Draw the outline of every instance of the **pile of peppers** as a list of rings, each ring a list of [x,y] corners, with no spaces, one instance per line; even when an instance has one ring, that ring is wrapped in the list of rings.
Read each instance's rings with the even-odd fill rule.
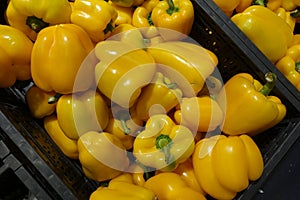
[[[0,88],[13,87],[16,81],[32,81],[26,92],[25,98],[28,109],[34,118],[42,120],[45,130],[64,155],[80,163],[84,174],[89,178],[99,182],[99,186],[90,196],[90,200],[111,199],[161,200],[186,199],[205,200],[207,196],[219,199],[232,199],[240,192],[246,189],[251,182],[259,179],[263,173],[264,163],[261,153],[252,137],[278,124],[286,115],[286,108],[279,98],[271,94],[276,81],[276,73],[266,73],[266,83],[260,82],[247,73],[240,73],[233,76],[225,83],[216,74],[219,58],[211,51],[192,42],[183,40],[190,34],[194,20],[194,9],[191,0],[53,0],[35,0],[10,0],[6,12],[7,25],[0,25]],[[249,31],[249,38],[260,35],[268,38],[267,42],[257,44],[299,90],[299,55],[300,36],[293,34],[293,29],[297,20],[290,17],[298,3],[283,5],[282,1],[254,2],[247,0],[236,0],[231,2],[215,0],[223,10],[242,30]],[[270,30],[279,28],[271,38],[268,31],[264,34],[256,34],[267,23]],[[243,25],[246,20],[251,20],[254,24]]]
[[[225,0],[213,0],[219,7],[234,23],[258,48],[279,70],[291,83],[300,92],[300,88],[299,84],[300,80],[300,72],[299,68],[296,64],[298,61],[297,51],[295,45],[300,43],[294,41],[294,37],[298,37],[294,27],[300,22],[299,18],[300,16],[300,1],[296,0],[235,0],[229,2]],[[293,56],[291,56],[291,52],[294,52]]]

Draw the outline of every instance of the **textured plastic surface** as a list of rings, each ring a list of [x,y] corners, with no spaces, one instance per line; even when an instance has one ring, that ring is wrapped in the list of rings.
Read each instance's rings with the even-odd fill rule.
[[[0,170],[4,175],[8,172],[14,172],[32,195],[41,197],[41,199],[46,199],[49,197],[53,199],[88,199],[90,193],[97,187],[97,183],[89,179],[84,176],[78,162],[70,159],[63,155],[47,134],[38,121],[33,119],[30,115],[24,103],[24,89],[29,83],[18,83],[12,88],[0,90],[0,145],[0,152],[1,156],[0,165]],[[249,72],[258,80],[263,81],[265,72],[272,71],[278,74],[278,81],[272,94],[280,97],[283,102],[287,107],[287,116],[282,122],[273,128],[254,138],[260,148],[264,158],[265,168],[263,175],[258,181],[251,183],[247,189],[239,194],[235,199],[250,199],[254,197],[279,162],[285,155],[296,140],[300,134],[300,109],[299,92],[289,83],[287,79],[278,72],[273,65],[237,28],[223,12],[210,0],[193,0],[196,16],[194,25],[191,37],[198,41],[201,45],[213,51],[219,57],[219,63],[218,68],[222,75],[223,80],[226,81],[233,75],[240,72]],[[4,21],[2,18],[6,0],[0,0],[2,13],[0,17],[2,24]],[[7,162],[4,158],[14,158],[15,162]],[[21,171],[17,173],[17,169],[22,170],[23,175],[19,175]]]

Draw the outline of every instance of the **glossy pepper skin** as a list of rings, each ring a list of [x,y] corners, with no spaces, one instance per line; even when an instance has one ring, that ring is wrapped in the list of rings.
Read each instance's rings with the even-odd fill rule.
[[[125,7],[119,6],[111,1],[108,1],[108,2],[117,12],[117,19],[115,21],[115,26],[119,26],[121,24],[131,24],[132,22],[132,18],[134,10],[134,7]]]
[[[155,200],[155,196],[153,192],[149,189],[146,188],[142,186],[136,185],[132,183],[129,182],[112,179],[107,187],[100,187],[95,191],[92,193],[89,200]]]
[[[289,25],[284,20],[271,10],[263,6],[256,5],[252,5],[246,9],[241,13],[234,15],[231,19],[240,29],[266,56],[270,61],[274,63],[282,57],[283,57],[286,51],[291,44],[293,37],[293,31]]]
[[[152,20],[151,18],[151,14],[153,9],[159,2],[159,0],[146,0],[142,5],[137,7],[134,11],[132,18],[132,24],[136,27],[140,28],[152,26],[154,25]]]
[[[189,35],[191,31],[194,20],[194,10],[192,2],[189,0],[163,0],[165,1],[160,1],[153,9],[151,14],[151,18],[154,25],[154,26],[159,27],[170,29],[176,31],[177,31],[186,35]]]
[[[144,88],[143,89],[141,94],[136,104],[136,108],[137,118],[147,121],[150,115],[167,113],[173,108],[178,105],[182,97],[182,92],[180,88],[178,88],[176,84],[171,82],[169,79],[160,72],[157,72],[153,79],[151,83]]]
[[[91,38],[93,42],[98,43],[96,42],[102,41],[110,36],[111,32],[115,26],[115,22],[118,16],[117,10],[112,6],[108,2],[100,0],[76,0],[73,6],[73,10],[71,16],[71,22],[81,27],[88,33]]]
[[[124,108],[128,108],[132,106],[138,98],[141,92],[141,88],[147,85],[151,80],[156,70],[155,62],[152,56],[148,52],[122,41],[106,40],[96,44],[95,51],[96,56],[99,60],[95,68],[95,77],[98,88],[103,94],[113,102]]]
[[[133,142],[135,137],[138,133],[143,127],[144,122],[136,117],[135,111],[131,112],[132,109],[128,110],[118,106],[113,106],[111,109],[113,113],[111,114],[107,127],[103,130],[110,133],[118,137],[122,142],[126,149],[131,149],[133,146]]]
[[[164,114],[158,114],[156,115],[152,115],[146,123],[145,130],[138,134],[134,141],[133,152],[137,159],[137,161],[146,166],[154,168],[158,170],[165,171],[171,171],[175,169],[178,165],[188,159],[188,158],[192,153],[194,149],[195,141],[194,143],[193,133],[187,128],[181,125],[177,125],[173,122],[171,118]]]
[[[277,15],[278,16],[282,18],[290,27],[292,30],[293,31],[294,31],[296,23],[296,19],[293,17],[292,16],[290,11],[286,11],[284,8],[280,7],[275,10],[274,11]]]
[[[292,45],[287,51],[285,56],[278,61],[275,65],[284,75],[297,89],[299,92],[300,90],[300,65],[299,61],[300,57],[300,43],[298,44]]]
[[[193,91],[190,94],[190,88],[185,88],[182,93],[187,96],[192,96],[196,94],[203,88],[205,80],[214,70],[218,62],[216,55],[212,52],[202,47],[192,43],[179,41],[169,41],[165,42],[159,42],[148,47],[147,50],[153,57],[157,63],[169,67],[179,73],[182,76],[173,80],[173,79],[169,78],[179,86],[184,86],[184,83],[178,81],[183,78],[189,83]],[[172,78],[176,75],[172,73]]]
[[[283,119],[286,114],[286,108],[279,98],[275,96],[269,95],[275,84],[276,76],[270,72],[266,74],[267,83],[263,86],[260,82],[254,79],[250,74],[244,73],[239,73],[229,79],[217,96],[217,101],[225,114],[224,122],[222,128],[223,132],[229,135],[234,135],[247,134],[252,136],[260,133],[269,128],[273,127]]]
[[[128,168],[129,164],[129,160],[126,154],[125,148],[120,140],[115,136],[109,133],[105,132],[100,133],[95,131],[89,131],[84,134],[79,138],[77,143],[79,155],[79,160],[82,166],[83,171],[87,177],[97,181],[106,181],[116,177],[122,174],[124,170]]]
[[[230,1],[218,0],[213,0],[216,5],[229,17],[231,17],[233,13],[234,10],[239,6],[240,2],[245,1],[243,0],[234,0]]]
[[[167,200],[188,200],[186,199],[193,200],[206,200],[205,196],[199,192],[191,188],[181,179],[180,175],[177,174],[173,172],[164,172],[156,175],[152,177],[145,182],[144,187],[148,188],[154,192],[158,199]]]
[[[83,134],[89,131],[101,131],[105,129],[108,123],[109,119],[109,110],[106,102],[100,93],[97,91],[90,90],[82,93],[70,94],[61,96],[57,101],[56,110],[57,115],[59,123],[62,129],[69,138],[73,139],[77,139]]]
[[[295,9],[299,6],[300,6],[300,1],[298,0],[282,0],[281,7],[283,7],[285,10],[290,11],[294,10]]]
[[[111,0],[113,3],[119,6],[124,7],[128,7],[137,6],[143,3],[145,1],[143,0]]]
[[[31,60],[31,67],[32,79],[37,86],[45,91],[54,91],[63,94],[71,94],[69,93],[84,91],[91,87],[94,83],[93,75],[94,73],[94,67],[90,65],[81,66],[81,64],[86,57],[94,47],[93,43],[86,32],[80,27],[74,24],[62,24],[48,27],[40,31],[32,49]]]
[[[42,90],[35,85],[32,85],[27,91],[25,95],[26,102],[32,116],[39,119],[50,115],[55,112],[56,108],[56,103],[48,103],[49,98],[55,96],[55,92],[46,92]]]
[[[204,191],[215,199],[233,199],[237,193],[247,188],[249,181],[254,181],[260,178],[263,171],[264,165],[261,153],[254,141],[248,135],[232,136],[227,137],[223,135],[217,135],[207,138],[205,138],[197,142],[195,150],[192,156],[195,174],[198,181]]]
[[[55,114],[51,114],[53,115],[47,116],[43,119],[43,124],[46,131],[51,138],[58,147],[63,153],[65,155],[72,159],[78,159],[78,155],[77,140],[71,139],[65,135],[58,122],[57,117]]]
[[[44,0],[38,1],[40,0],[10,0],[6,11],[6,15],[8,24],[20,30],[26,34],[31,40],[35,41],[37,35],[42,29],[51,25],[66,23],[70,23],[71,6],[68,0],[56,0],[50,1]]]
[[[33,45],[32,41],[21,31],[13,27],[6,25],[0,25],[0,88],[10,87],[18,80],[24,81],[25,80],[29,80],[31,77],[30,64],[31,66],[31,53]],[[26,49],[26,51],[23,50]]]
[[[183,98],[183,99],[180,105],[180,108],[176,110],[174,114],[174,118],[177,124],[183,125],[191,129],[191,130],[195,130],[199,132],[207,132],[215,130],[217,127],[221,126],[224,118],[224,114],[220,106],[215,100],[208,96],[204,95],[199,97]]]
[[[281,7],[282,1],[284,0],[253,0],[252,3],[252,5],[259,5],[269,8],[270,10],[274,11]]]

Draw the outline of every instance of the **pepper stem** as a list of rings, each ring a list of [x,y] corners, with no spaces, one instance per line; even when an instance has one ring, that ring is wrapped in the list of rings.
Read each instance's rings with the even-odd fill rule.
[[[131,130],[128,126],[127,127],[126,121],[130,119],[130,115],[127,110],[122,110],[118,112],[116,118],[120,121],[122,129],[123,129],[123,131],[126,135],[130,134]]]
[[[33,30],[37,33],[41,31],[44,28],[49,26],[49,23],[44,22],[43,20],[34,16],[28,16],[26,20],[26,25],[27,25]]]
[[[168,0],[168,2],[169,8],[165,11],[170,15],[171,15],[175,12],[178,12],[179,10],[179,8],[175,6],[173,0]]]
[[[300,73],[300,62],[296,62],[295,66],[295,70],[299,73]]]
[[[265,79],[267,82],[262,88],[259,92],[266,96],[268,96],[270,92],[271,92],[275,85],[277,78],[276,74],[271,72],[269,72],[265,74]]]
[[[108,32],[112,32],[114,29],[115,28],[112,23],[112,19],[107,25],[103,32],[105,33],[103,34],[107,34]]]
[[[156,138],[156,148],[162,151],[163,151],[163,152],[165,156],[165,161],[169,166],[170,162],[171,164],[172,156],[170,152],[170,148],[172,143],[172,139],[167,135],[162,134],[160,135]]]
[[[154,24],[152,20],[152,12],[151,12],[147,15],[147,19],[150,26],[154,26]]]
[[[252,3],[252,5],[258,5],[265,6],[266,8],[268,1],[269,0],[253,0]]]
[[[63,94],[57,93],[55,95],[48,98],[48,104],[53,104],[57,102],[58,100],[62,95]]]
[[[293,11],[290,11],[290,16],[292,16],[294,18],[299,18],[300,16],[300,7],[296,7]]]

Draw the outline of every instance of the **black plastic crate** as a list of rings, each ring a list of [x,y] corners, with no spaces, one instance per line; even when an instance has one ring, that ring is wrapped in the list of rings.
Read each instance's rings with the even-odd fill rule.
[[[97,188],[98,183],[85,177],[78,162],[67,158],[57,147],[42,127],[40,121],[33,119],[30,114],[24,102],[24,93],[30,82],[18,82],[13,87],[6,89],[0,89],[0,145],[1,154],[0,167],[0,176],[6,179],[8,175],[12,175],[22,182],[21,186],[23,194],[27,191],[34,196],[39,196],[43,199],[51,198],[54,199],[88,199],[91,192]],[[254,197],[277,165],[300,135],[300,108],[299,93],[279,71],[275,67],[250,41],[211,0],[192,0],[195,10],[195,21],[191,35],[191,37],[197,41],[203,46],[211,50],[218,56],[219,60],[218,68],[224,81],[228,80],[232,75],[241,72],[249,72],[258,80],[263,81],[265,72],[274,71],[278,75],[278,80],[272,94],[278,96],[287,107],[287,114],[284,120],[279,124],[254,138],[260,149],[263,155],[265,166],[264,172],[261,178],[257,181],[251,183],[247,189],[239,194],[235,199],[250,199]],[[17,169],[22,169],[26,172],[27,176],[18,176],[16,169],[9,163],[5,159],[9,157],[14,159],[18,165]],[[1,4],[1,23],[5,22],[3,13],[7,2],[6,0],[0,0]],[[34,186],[35,185],[41,189],[37,190]]]

